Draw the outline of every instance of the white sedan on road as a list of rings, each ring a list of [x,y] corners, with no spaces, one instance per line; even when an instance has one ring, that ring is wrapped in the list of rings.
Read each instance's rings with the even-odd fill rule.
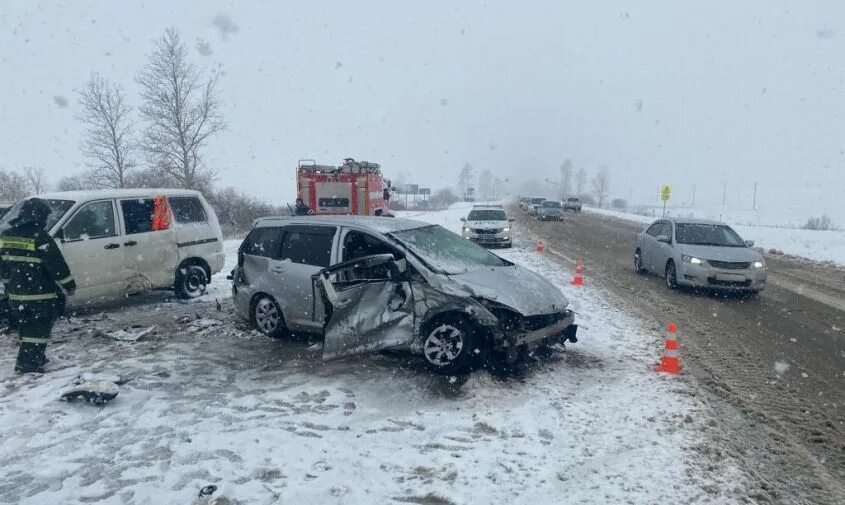
[[[752,248],[753,241],[745,241],[728,225],[714,221],[678,218],[665,218],[657,221],[637,236],[634,257],[635,270],[639,273],[652,272],[665,276],[666,284],[669,289],[675,289],[680,286],[733,290],[757,293],[765,287],[767,276],[767,268],[763,256]]]

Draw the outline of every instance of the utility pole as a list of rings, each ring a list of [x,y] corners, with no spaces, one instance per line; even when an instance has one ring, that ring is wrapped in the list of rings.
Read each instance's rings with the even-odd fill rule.
[[[758,184],[755,180],[754,184],[753,201],[753,210],[757,210],[756,201],[757,190]]]
[[[726,192],[727,184],[725,181],[723,184],[723,196],[722,205],[726,205]]]
[[[695,184],[694,186],[693,184],[692,191],[692,206],[695,206],[696,188]]]

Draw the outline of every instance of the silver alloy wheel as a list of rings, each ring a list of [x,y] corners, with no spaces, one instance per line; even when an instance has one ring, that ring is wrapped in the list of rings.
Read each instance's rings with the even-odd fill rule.
[[[452,363],[460,354],[464,346],[464,336],[462,332],[454,326],[447,324],[443,324],[433,329],[424,342],[424,346],[423,353],[427,361],[436,366],[446,366]]]
[[[667,266],[665,277],[666,284],[668,289],[673,290],[677,288],[677,273],[676,269],[675,264],[670,262]]]
[[[278,327],[280,320],[279,312],[277,306],[270,298],[266,297],[262,298],[256,303],[254,316],[256,325],[263,333],[268,334],[272,333]]]
[[[641,257],[641,253],[639,251],[635,252],[634,260],[635,272],[638,273],[642,273],[643,271],[642,261]]]

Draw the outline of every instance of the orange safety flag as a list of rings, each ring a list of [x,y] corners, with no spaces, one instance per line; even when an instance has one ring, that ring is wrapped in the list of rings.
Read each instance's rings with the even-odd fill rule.
[[[157,231],[169,229],[171,222],[171,215],[169,205],[166,198],[162,195],[158,195],[155,200],[153,216],[152,217],[152,230]]]

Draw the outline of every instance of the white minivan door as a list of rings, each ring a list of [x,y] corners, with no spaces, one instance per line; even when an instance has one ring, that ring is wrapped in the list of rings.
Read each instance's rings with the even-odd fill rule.
[[[118,220],[113,199],[90,202],[83,204],[74,212],[57,233],[56,240],[69,266],[77,285],[77,295],[69,301],[74,305],[89,302],[97,302],[121,297],[125,294],[127,281],[130,274],[125,261],[122,240],[117,227]]]
[[[171,224],[165,229],[153,229],[153,220],[156,202],[155,198],[146,197],[119,200],[119,204],[124,233],[123,240],[127,263],[132,273],[131,277],[132,291],[141,291],[145,289],[170,287],[174,284],[178,257],[175,233]]]

